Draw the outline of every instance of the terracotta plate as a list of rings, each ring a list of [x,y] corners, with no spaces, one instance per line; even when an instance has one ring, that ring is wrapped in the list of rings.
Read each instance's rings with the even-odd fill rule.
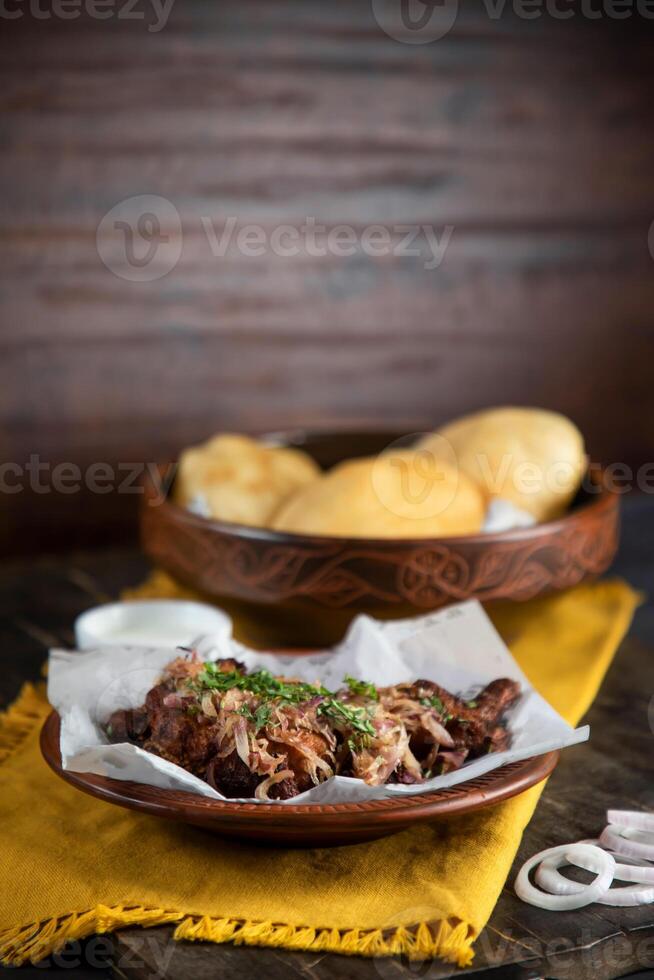
[[[142,784],[62,770],[59,746],[60,718],[54,710],[44,724],[41,734],[41,750],[46,761],[59,776],[77,788],[103,800],[128,808],[196,825],[227,837],[237,838],[264,845],[299,846],[328,846],[352,844],[393,834],[414,824],[470,812],[515,796],[548,776],[557,764],[560,752],[551,752],[545,755],[509,765],[455,787],[420,795],[358,803],[330,804],[250,804],[216,801],[193,794],[161,789]]]

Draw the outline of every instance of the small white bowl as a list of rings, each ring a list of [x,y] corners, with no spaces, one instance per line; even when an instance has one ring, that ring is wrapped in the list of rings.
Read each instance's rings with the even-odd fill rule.
[[[231,636],[232,624],[230,617],[221,610],[205,604],[186,600],[158,600],[154,599],[111,603],[89,609],[76,619],[74,626],[77,649],[84,650],[107,646],[128,646],[169,647],[186,646],[200,636],[207,635]]]

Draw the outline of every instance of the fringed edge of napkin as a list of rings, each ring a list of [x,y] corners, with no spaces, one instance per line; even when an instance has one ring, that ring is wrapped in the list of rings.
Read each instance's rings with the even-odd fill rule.
[[[94,909],[0,932],[0,961],[7,966],[19,966],[29,961],[36,963],[61,950],[68,942],[130,926],[150,927],[178,923],[173,935],[174,940],[201,941],[278,948],[302,951],[317,951],[368,957],[403,955],[413,962],[439,958],[462,967],[469,965],[473,958],[471,930],[462,922],[455,925],[442,921],[431,926],[423,922],[415,927],[398,927],[392,930],[342,930],[238,919],[184,916],[180,913],[143,907],[108,907],[99,904]]]
[[[306,951],[318,951],[372,957],[403,955],[410,960],[424,960],[438,957],[462,967],[468,965],[473,959],[472,943],[473,939],[472,930],[463,922],[451,923],[443,920],[432,924],[420,923],[411,927],[397,927],[393,929],[357,929],[343,930],[274,923],[269,921],[255,922],[232,919],[186,917],[176,928],[173,938],[193,941],[232,942],[237,945],[256,945]]]
[[[317,951],[372,957],[403,955],[412,961],[440,958],[462,967],[470,964],[474,955],[472,948],[475,932],[463,921],[440,921],[390,929],[352,929],[342,930],[222,917],[194,916],[168,910],[126,905],[111,907],[99,905],[87,911],[70,913],[31,924],[0,930],[0,962],[9,966],[18,966],[28,961],[37,962],[60,950],[70,941],[83,939],[92,934],[111,932],[118,928],[137,925],[145,927],[177,923],[173,936],[175,940],[208,941],[218,944],[228,942],[241,945],[285,948],[290,950]],[[0,717],[0,764],[9,757],[44,719],[44,696],[30,683],[24,685],[17,699]]]

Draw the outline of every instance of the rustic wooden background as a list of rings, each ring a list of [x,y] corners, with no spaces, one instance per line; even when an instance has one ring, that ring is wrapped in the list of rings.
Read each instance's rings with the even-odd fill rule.
[[[24,4],[22,17],[1,24],[2,188],[0,447],[3,461],[23,462],[33,453],[48,463],[136,462],[173,456],[181,446],[221,428],[248,430],[304,425],[424,425],[478,406],[509,401],[551,406],[567,412],[583,427],[596,456],[637,464],[654,457],[654,263],[648,249],[648,231],[654,216],[654,23],[632,21],[489,18],[481,2],[465,4],[451,33],[434,43],[412,46],[387,37],[377,25],[368,0],[230,0],[220,3],[176,0],[169,23],[156,34],[142,20],[36,19]],[[346,257],[212,256],[200,219],[209,217],[218,233],[229,216],[271,230],[281,223],[301,224],[308,215],[329,226],[417,223],[455,226],[442,266],[429,271],[417,257]],[[133,533],[135,494],[37,493],[0,494],[3,550],[43,549],[110,540]],[[126,282],[103,266],[96,249],[96,229],[103,215],[121,200],[141,193],[166,196],[181,214],[184,242],[180,262],[167,276],[152,282]]]

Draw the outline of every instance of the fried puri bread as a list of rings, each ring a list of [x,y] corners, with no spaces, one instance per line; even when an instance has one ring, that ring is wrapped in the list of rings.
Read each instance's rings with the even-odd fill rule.
[[[582,434],[570,420],[558,413],[533,408],[501,407],[478,412],[453,421],[421,440],[419,447],[439,455],[446,445],[449,456],[453,452],[461,471],[479,485],[488,499],[501,498],[532,514],[537,521],[546,521],[558,517],[566,510],[579,488],[587,463]]]
[[[340,464],[327,474],[298,490],[281,506],[273,519],[272,526],[277,530],[299,533],[348,537],[411,538],[473,534],[479,531],[483,523],[486,503],[484,495],[474,481],[445,462],[424,451],[392,450],[375,457],[352,460]]]
[[[268,526],[272,515],[290,494],[316,479],[320,472],[318,466],[306,453],[294,448],[268,446],[254,439],[241,435],[223,434],[214,437],[204,444],[186,449],[180,456],[175,487],[175,500],[183,506],[198,507],[212,518],[254,526]]]

